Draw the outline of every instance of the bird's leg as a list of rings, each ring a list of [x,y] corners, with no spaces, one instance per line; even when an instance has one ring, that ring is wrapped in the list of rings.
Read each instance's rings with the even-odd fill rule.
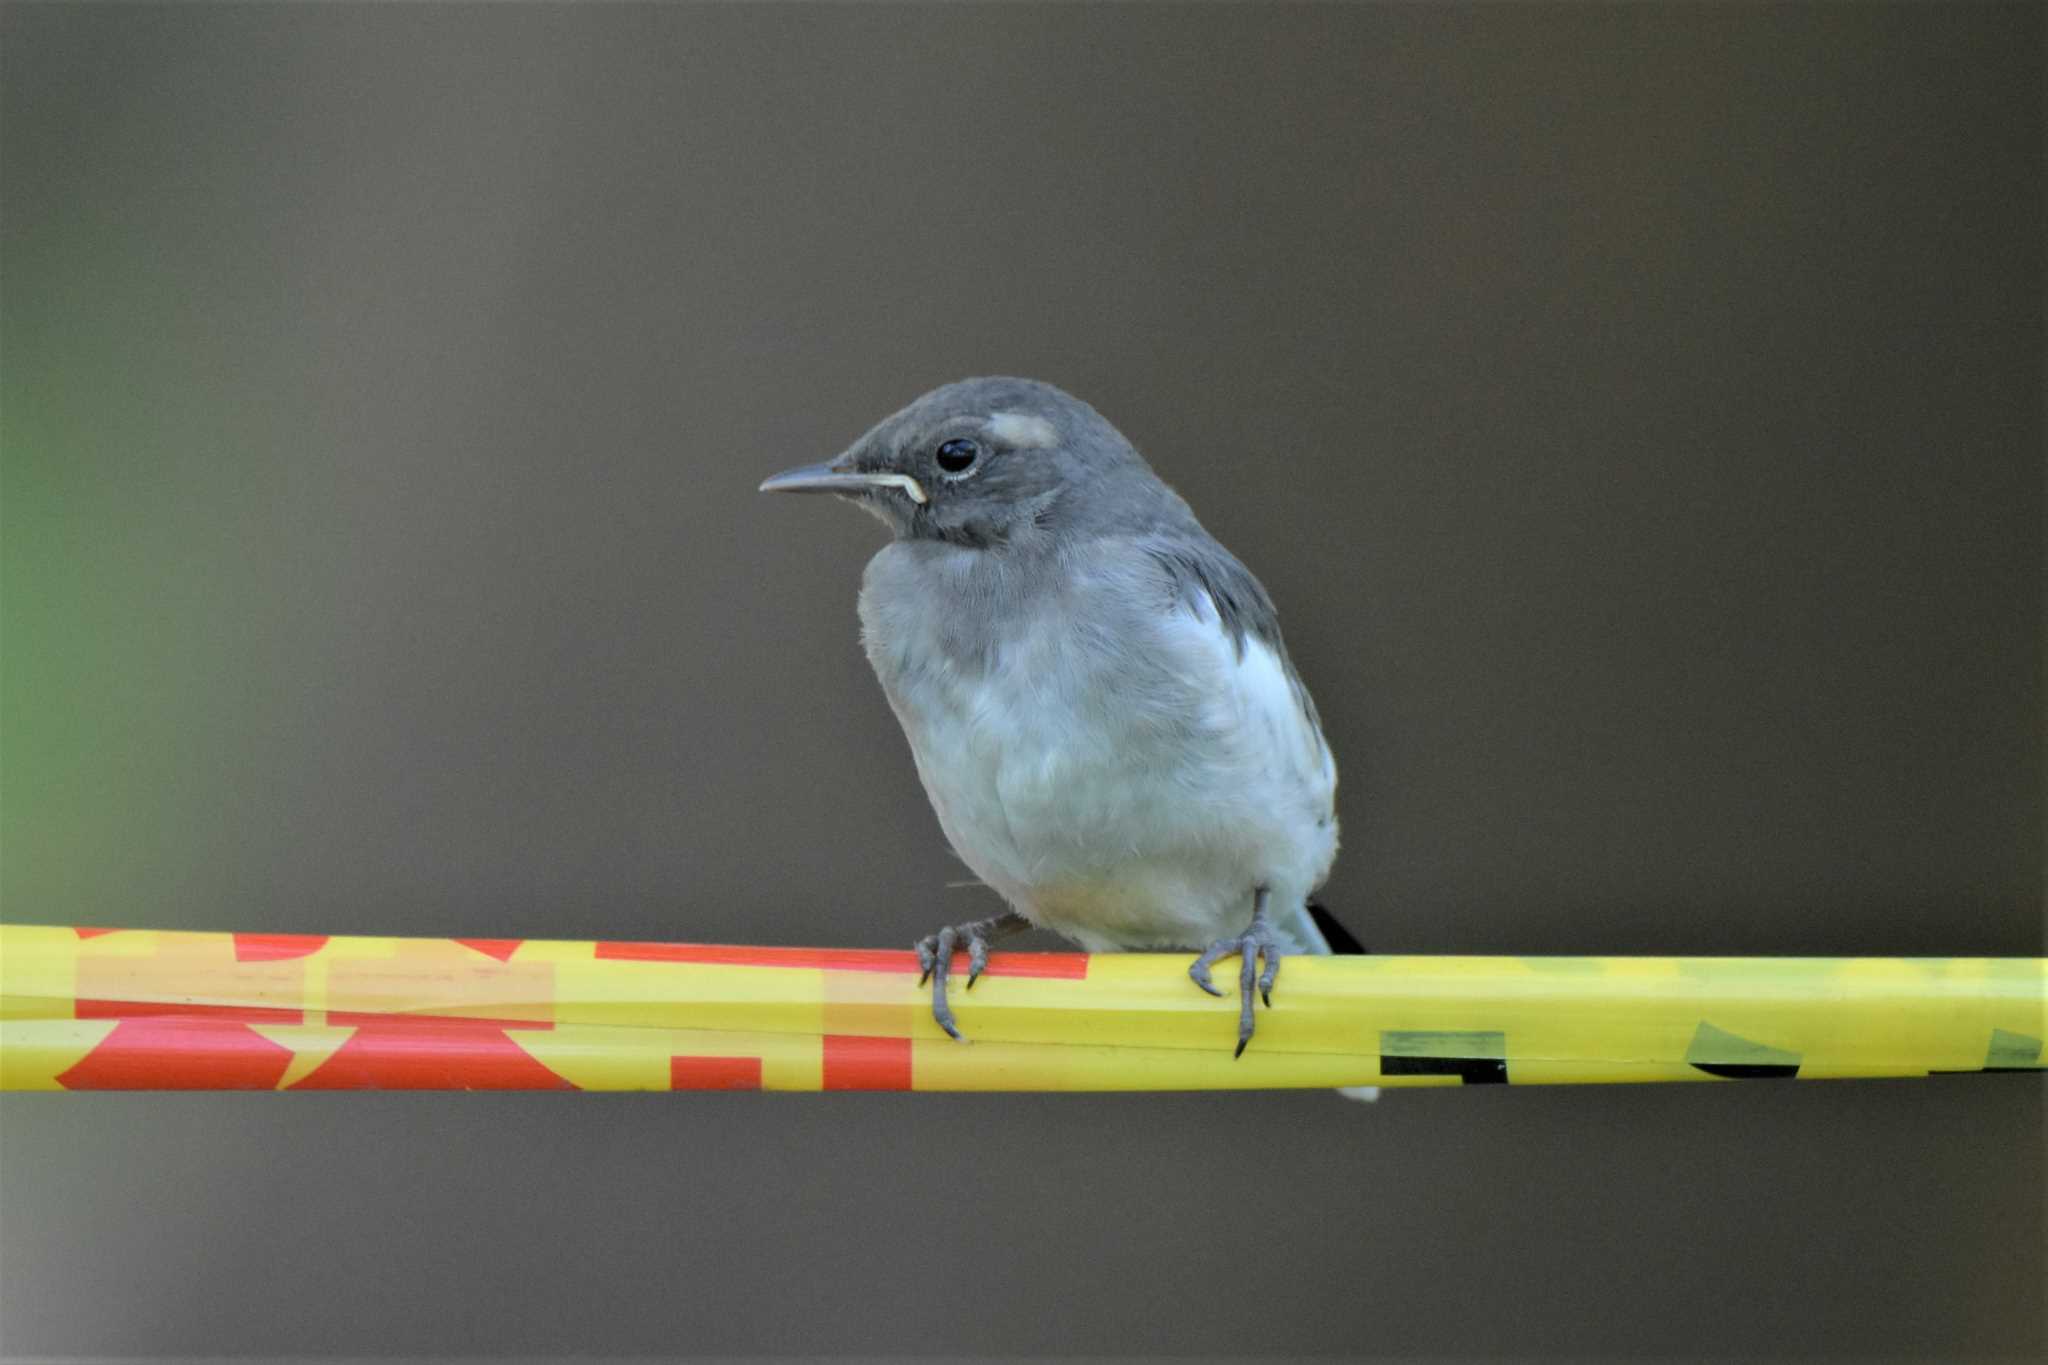
[[[1219,997],[1224,993],[1214,988],[1209,969],[1216,961],[1234,954],[1241,956],[1239,1035],[1235,1055],[1240,1057],[1254,1034],[1254,988],[1270,1007],[1270,992],[1278,973],[1282,954],[1278,937],[1272,929],[1268,914],[1270,890],[1263,885],[1256,889],[1252,920],[1243,935],[1215,940],[1190,966],[1189,975],[1200,988]],[[1261,955],[1265,958],[1262,973],[1258,966]]]
[[[966,988],[970,990],[987,968],[991,940],[1029,928],[1031,922],[1015,911],[956,926],[948,926],[918,941],[914,946],[923,972],[919,985],[930,979],[933,995],[932,1011],[935,1019],[943,1030],[956,1040],[962,1040],[947,998],[947,984],[954,952],[963,940],[967,946],[970,972]]]

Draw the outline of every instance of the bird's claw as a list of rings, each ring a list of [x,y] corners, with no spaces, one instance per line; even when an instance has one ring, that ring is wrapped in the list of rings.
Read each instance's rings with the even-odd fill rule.
[[[990,949],[988,921],[978,921],[970,924],[946,927],[916,942],[914,946],[922,972],[918,985],[932,984],[932,1015],[940,1027],[955,1040],[964,1041],[947,998],[947,984],[954,954],[964,940],[968,955],[969,975],[965,988],[970,991],[987,969]]]
[[[1239,976],[1240,1012],[1238,1039],[1234,1055],[1241,1057],[1255,1032],[1254,991],[1271,1008],[1271,990],[1278,974],[1283,953],[1278,939],[1266,922],[1262,906],[1244,935],[1219,939],[1209,945],[1187,970],[1197,986],[1212,995],[1222,997],[1224,993],[1214,987],[1210,972],[1211,965],[1234,954],[1242,959]]]

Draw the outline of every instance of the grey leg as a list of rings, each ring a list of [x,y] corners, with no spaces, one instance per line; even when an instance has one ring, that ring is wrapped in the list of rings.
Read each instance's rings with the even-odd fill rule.
[[[953,956],[962,939],[967,944],[970,972],[966,987],[970,991],[986,969],[992,940],[1029,928],[1031,922],[1014,911],[957,926],[949,926],[918,941],[914,946],[923,972],[919,984],[931,981],[933,996],[933,1016],[943,1030],[954,1039],[963,1041],[947,998],[947,985]]]
[[[1241,1002],[1238,1041],[1234,1055],[1241,1057],[1254,1032],[1254,988],[1270,1008],[1270,992],[1279,972],[1282,953],[1278,938],[1271,927],[1268,912],[1270,893],[1267,887],[1256,888],[1252,921],[1243,935],[1220,939],[1210,944],[1189,968],[1189,975],[1200,988],[1219,997],[1224,993],[1214,987],[1209,968],[1222,958],[1235,954],[1241,957],[1239,988]],[[1265,958],[1263,972],[1258,966],[1261,955]]]

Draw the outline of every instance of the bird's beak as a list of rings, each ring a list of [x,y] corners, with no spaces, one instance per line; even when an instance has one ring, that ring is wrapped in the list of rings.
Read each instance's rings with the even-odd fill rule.
[[[921,505],[929,501],[925,490],[915,478],[899,473],[853,471],[837,467],[834,461],[793,468],[773,475],[758,486],[760,492],[804,492],[857,493],[879,488],[896,487],[914,502]]]

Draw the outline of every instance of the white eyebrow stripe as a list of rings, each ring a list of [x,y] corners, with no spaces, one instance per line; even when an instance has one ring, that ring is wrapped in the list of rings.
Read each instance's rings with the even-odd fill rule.
[[[1009,411],[991,413],[986,422],[987,432],[998,441],[1017,448],[1041,448],[1058,444],[1058,432],[1046,419],[1028,413]]]
[[[871,473],[860,476],[867,482],[876,486],[891,486],[898,487],[917,504],[922,505],[929,503],[928,495],[920,483],[912,476],[900,473]]]

